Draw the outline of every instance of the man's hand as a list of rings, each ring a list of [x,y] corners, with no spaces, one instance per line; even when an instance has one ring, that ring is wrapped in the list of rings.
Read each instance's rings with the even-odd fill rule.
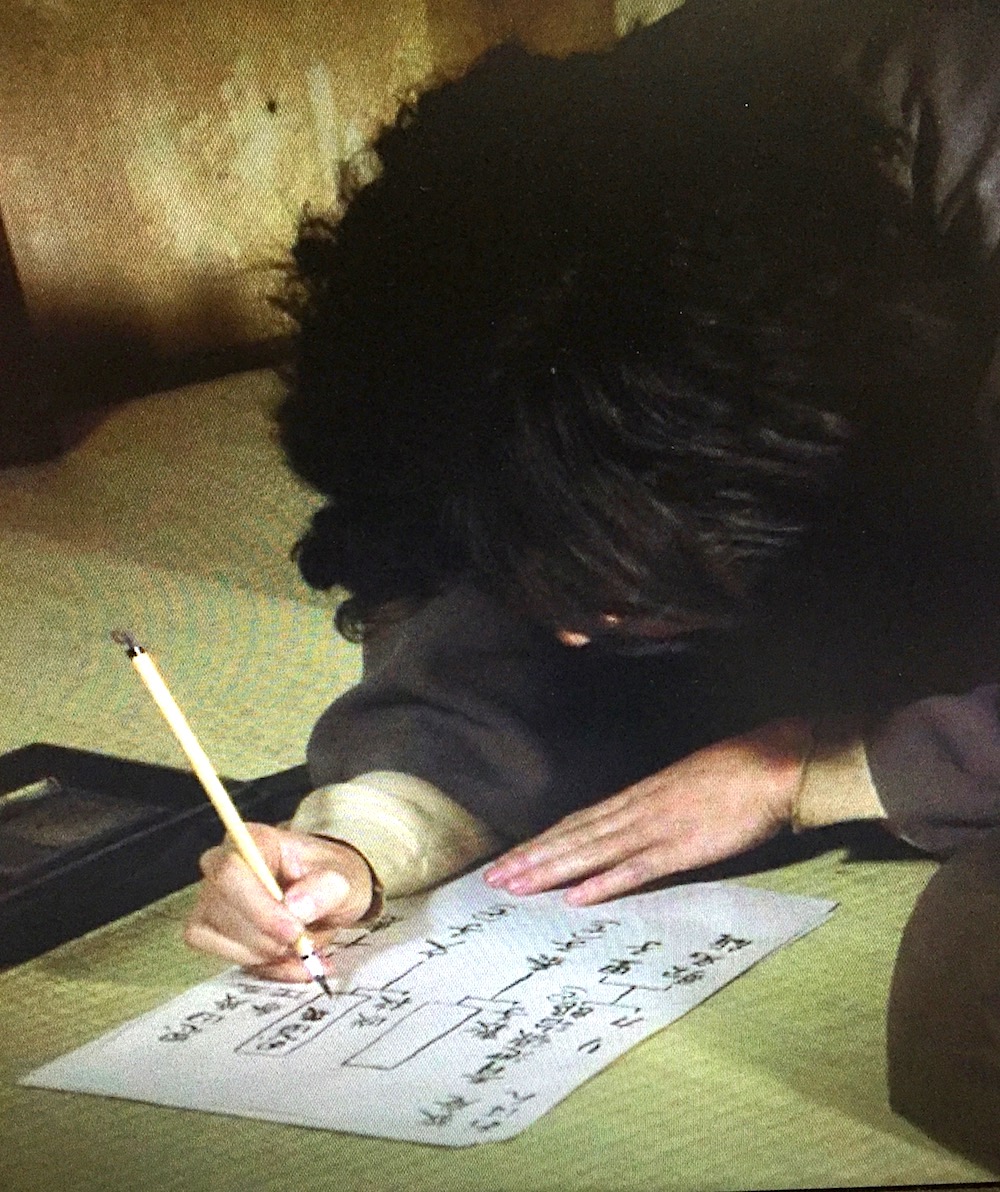
[[[806,721],[775,721],[751,733],[719,742],[699,751],[606,800],[568,816],[532,840],[516,846],[485,871],[486,883],[514,894],[531,894],[567,884],[566,902],[575,905],[587,905],[617,896],[676,872],[695,869],[745,851],[769,839],[790,822],[811,739]]]
[[[305,929],[318,947],[329,941],[335,930],[359,920],[369,908],[372,897],[371,873],[362,855],[346,844],[267,825],[250,823],[247,827],[285,894],[284,903],[277,903],[235,850],[226,844],[205,851],[200,862],[204,878],[196,905],[187,923],[184,938],[189,946],[236,963],[261,976],[284,981],[305,981],[310,979],[292,946]]]

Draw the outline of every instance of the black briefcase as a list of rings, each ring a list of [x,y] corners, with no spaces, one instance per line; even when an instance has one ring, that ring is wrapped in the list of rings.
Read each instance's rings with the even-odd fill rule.
[[[199,854],[222,839],[223,826],[192,771],[156,765],[45,743],[35,743],[0,756],[0,966],[20,962],[143,906],[198,879]],[[244,819],[275,823],[288,818],[310,786],[306,766],[301,766],[253,780],[222,779]]]

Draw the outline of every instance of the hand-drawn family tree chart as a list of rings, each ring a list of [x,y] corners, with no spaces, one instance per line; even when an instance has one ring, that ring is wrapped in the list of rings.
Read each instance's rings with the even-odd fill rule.
[[[21,1083],[390,1138],[459,1146],[512,1137],[633,1045],[684,1014],[765,956],[823,923],[835,903],[725,883],[695,883],[586,908],[567,908],[558,892],[519,899],[491,891],[476,872],[422,896],[394,902],[374,925],[342,933],[336,948],[337,983],[333,999],[307,985],[266,982],[233,969],[27,1076]]]

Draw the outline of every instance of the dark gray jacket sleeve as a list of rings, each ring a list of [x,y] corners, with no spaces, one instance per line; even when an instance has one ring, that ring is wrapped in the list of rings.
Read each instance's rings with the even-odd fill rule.
[[[894,831],[915,846],[937,855],[948,855],[979,837],[984,831],[1000,826],[1000,687],[991,684],[961,696],[935,696],[918,702],[892,715],[866,742],[869,766],[874,783]]]
[[[364,644],[364,678],[324,713],[313,730],[306,755],[316,785],[341,781],[375,769],[404,772],[429,781],[507,839],[521,839],[538,831],[575,808],[612,793],[696,746],[693,706],[684,661],[625,659],[561,646],[551,634],[515,617],[470,587],[459,586]]]

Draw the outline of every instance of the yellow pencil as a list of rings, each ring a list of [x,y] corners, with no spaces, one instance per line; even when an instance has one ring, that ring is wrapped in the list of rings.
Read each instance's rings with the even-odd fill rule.
[[[115,631],[111,636],[116,643],[124,646],[133,666],[175,735],[240,855],[276,901],[283,901],[284,894],[234,804],[148,653],[127,632]],[[293,945],[307,971],[328,996],[333,996],[322,961],[308,935],[304,932]]]

